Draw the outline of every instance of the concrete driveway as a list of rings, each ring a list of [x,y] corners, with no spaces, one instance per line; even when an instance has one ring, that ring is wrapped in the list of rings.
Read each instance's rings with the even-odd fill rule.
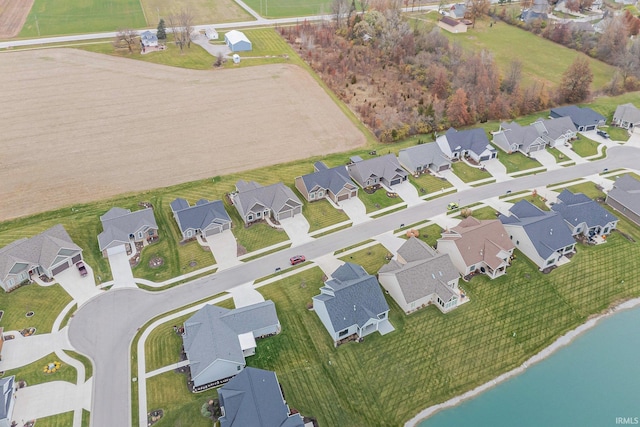
[[[584,163],[588,162],[569,147],[563,144],[559,144],[554,147],[556,148],[560,151],[568,158],[576,162],[576,164]]]
[[[191,36],[191,41],[195,44],[200,46],[214,57],[217,58],[220,53],[227,58],[232,52],[226,44],[211,44],[205,35],[201,34]]]
[[[399,184],[392,187],[389,191],[397,193],[407,204],[407,206],[413,206],[425,202],[420,197],[416,188],[412,183],[407,180]]]
[[[362,201],[358,197],[354,197],[347,200],[341,201],[340,200],[339,205],[352,221],[353,225],[367,221],[371,219],[366,212],[366,208]]]
[[[231,293],[235,304],[235,308],[238,308],[247,306],[265,301],[263,296],[255,289],[253,285],[253,281],[249,282],[233,288],[228,291]]]
[[[538,161],[541,165],[545,167],[549,170],[555,169],[560,167],[556,162],[555,157],[545,149],[530,153],[530,156]]]
[[[496,178],[496,182],[500,182],[512,179],[510,176],[508,176],[506,167],[496,158],[495,159],[491,159],[482,163],[486,170],[495,178]]]
[[[393,231],[390,231],[374,237],[374,239],[380,243],[391,253],[395,256],[398,249],[407,241],[399,237],[393,236]]]
[[[342,265],[345,263],[338,259],[332,254],[328,254],[313,259],[313,262],[317,264],[322,270],[327,277],[330,277],[333,272]]]
[[[455,174],[451,168],[446,170],[438,172],[442,176],[448,181],[459,191],[465,190],[471,188],[471,186],[467,184],[458,177]]]
[[[54,333],[46,333],[49,331],[36,331],[35,335],[28,337],[24,337],[17,331],[4,331],[4,335],[14,335],[16,338],[4,342],[2,353],[2,361],[0,361],[0,371],[5,371],[24,366],[36,361],[58,349],[71,348],[67,335],[67,327]]]
[[[309,236],[309,232],[310,224],[303,215],[299,214],[292,217],[279,220],[281,226],[287,234],[292,243],[292,246],[303,244],[311,241],[313,238]]]
[[[82,277],[75,266],[68,269],[56,275],[55,279],[76,302],[77,302],[78,306],[81,305],[90,298],[101,292],[96,286],[93,271],[85,262],[88,273],[86,277]]]
[[[17,391],[13,415],[12,419],[18,422],[42,418],[75,410],[80,402],[85,410],[91,410],[91,398],[92,380],[88,380],[84,385],[80,386],[64,381],[53,381],[34,385],[30,385]]]
[[[112,273],[114,283],[113,288],[137,287],[135,283],[128,257],[125,251],[118,253],[113,253],[109,255],[108,259]]]
[[[224,232],[206,237],[207,241],[203,242],[200,238],[198,239],[200,243],[209,247],[215,259],[219,269],[228,268],[242,263],[237,258],[237,241],[231,230],[222,231]]]

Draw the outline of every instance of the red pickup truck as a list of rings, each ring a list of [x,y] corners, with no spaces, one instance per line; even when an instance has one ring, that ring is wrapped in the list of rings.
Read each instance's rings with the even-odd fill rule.
[[[76,263],[76,266],[81,276],[83,277],[87,276],[88,272],[86,268],[86,267],[82,261],[78,261],[80,262]]]

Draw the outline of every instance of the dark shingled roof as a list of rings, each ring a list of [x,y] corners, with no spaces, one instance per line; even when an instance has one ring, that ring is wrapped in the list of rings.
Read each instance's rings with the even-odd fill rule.
[[[462,131],[458,131],[453,128],[449,128],[445,134],[447,142],[452,151],[469,150],[479,155],[488,148],[493,149],[490,145],[488,138],[484,130],[480,128],[476,128]]]
[[[636,214],[640,214],[640,182],[632,176],[627,173],[616,180],[613,187],[608,193],[607,197],[617,201],[619,203]]]
[[[312,190],[316,185],[324,189],[329,189],[334,194],[339,193],[347,184],[354,185],[349,176],[346,166],[342,165],[329,169],[323,162],[317,162],[314,165],[317,171],[313,173],[301,176],[307,190]]]
[[[574,105],[559,107],[551,109],[551,117],[555,116],[559,117],[570,116],[575,126],[582,126],[597,125],[606,120],[604,116],[587,107],[581,108]]]
[[[219,200],[211,201],[204,199],[199,200],[194,206],[190,206],[186,200],[181,198],[177,198],[171,204],[171,208],[177,218],[177,221],[182,232],[189,229],[202,230],[206,229],[210,224],[223,224],[231,221],[229,216],[224,207],[223,202]]]
[[[617,221],[617,217],[601,206],[595,201],[591,199],[582,193],[575,194],[565,188],[558,196],[559,203],[553,204],[552,210],[560,213],[567,222],[574,226],[584,222],[588,227],[599,226],[604,226],[613,221]]]

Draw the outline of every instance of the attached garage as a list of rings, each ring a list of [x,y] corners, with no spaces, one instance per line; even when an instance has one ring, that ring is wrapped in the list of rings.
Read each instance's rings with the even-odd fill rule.
[[[65,270],[69,268],[69,262],[67,259],[67,261],[60,265],[52,269],[52,275],[54,276]]]
[[[348,200],[349,198],[349,194],[344,194],[339,196],[338,196],[337,200],[339,201]]]
[[[397,179],[392,180],[390,184],[393,185],[397,185],[401,183],[403,179],[399,178]]]
[[[440,166],[437,170],[440,172],[440,171],[444,171],[449,169],[449,165],[448,164]]]
[[[72,258],[72,263],[75,264],[80,261],[82,260],[82,255],[80,254],[77,255]]]
[[[127,252],[126,245],[122,244],[123,245],[118,245],[114,247],[108,248],[106,251],[108,256],[115,255],[113,254],[125,253]]]
[[[289,218],[293,216],[293,211],[291,210],[287,210],[283,211],[282,210],[279,214],[278,212],[278,218],[276,219],[280,220],[285,218]]]
[[[480,157],[480,161],[485,161],[490,160],[491,156],[489,155],[484,155],[486,156],[482,156]]]

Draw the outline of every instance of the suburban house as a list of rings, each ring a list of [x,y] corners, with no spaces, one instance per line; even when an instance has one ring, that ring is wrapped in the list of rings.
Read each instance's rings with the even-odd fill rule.
[[[463,19],[465,17],[466,11],[466,4],[464,3],[458,3],[450,6],[449,12],[449,16],[454,19],[459,20]]]
[[[358,192],[358,188],[352,181],[347,170],[346,166],[342,165],[332,168],[328,168],[323,162],[319,161],[314,164],[314,173],[300,176],[295,179],[295,186],[305,198],[309,202],[328,198],[337,203],[357,196]]]
[[[431,171],[435,173],[449,169],[451,165],[451,161],[445,157],[441,148],[434,142],[414,146],[406,149],[400,150],[398,157],[399,163],[408,171],[412,174],[416,175]]]
[[[562,117],[554,119],[541,119],[533,123],[532,126],[536,127],[541,137],[550,147],[554,147],[558,145],[562,145],[576,138],[577,136],[577,130],[570,117]]]
[[[220,233],[231,228],[231,220],[224,207],[223,202],[219,200],[211,201],[204,199],[198,200],[194,206],[190,206],[186,200],[181,198],[177,198],[170,204],[173,214],[182,234],[184,240],[192,238],[199,234],[205,237]]]
[[[0,404],[0,427],[10,427],[16,425],[12,423],[12,419],[15,400],[15,376],[10,376],[6,377],[0,378],[0,393],[2,393]]]
[[[613,187],[608,193],[604,202],[636,224],[640,226],[640,181],[627,173],[615,181]]]
[[[100,218],[103,228],[103,232],[98,235],[99,248],[105,258],[109,255],[124,252],[129,254],[133,251],[131,245],[139,242],[148,243],[158,238],[158,227],[151,207],[132,212],[128,209],[113,207]]]
[[[246,356],[255,355],[256,339],[272,335],[278,334],[281,329],[274,303],[270,300],[231,310],[214,305],[206,305],[198,311],[184,323],[184,331],[182,335],[184,352],[189,362],[190,374],[190,382],[193,387],[193,391],[200,391],[220,385],[244,369]]]
[[[303,419],[299,413],[292,413],[286,402],[275,372],[248,367],[218,389],[218,395],[222,415],[219,419],[220,427],[304,427]]]
[[[158,39],[156,34],[152,32],[148,30],[143,32],[140,35],[140,42],[141,44],[144,48],[149,47],[158,47]]]
[[[225,34],[225,42],[229,48],[232,52],[247,51],[252,51],[252,44],[250,40],[246,36],[244,33],[236,30],[231,30]]]
[[[499,220],[479,220],[470,216],[461,221],[457,226],[443,231],[441,237],[437,242],[437,248],[438,252],[449,255],[454,265],[463,276],[467,276],[478,271],[493,279],[506,273],[506,269],[510,264],[513,251],[515,247],[502,224]]]
[[[33,237],[19,239],[0,249],[0,286],[7,292],[27,282],[31,282],[33,276],[44,276],[51,278],[82,260],[82,249],[74,243],[62,225],[58,224]]]
[[[500,126],[499,130],[493,134],[493,143],[507,153],[520,152],[526,155],[546,148],[546,141],[542,138],[537,129],[534,125],[522,126],[515,122],[510,123],[502,122]]]
[[[407,180],[408,174],[402,167],[394,154],[388,154],[386,155],[372,158],[366,160],[358,159],[347,166],[348,173],[355,182],[363,188],[383,185],[390,187],[400,184]]]
[[[640,126],[640,110],[631,103],[619,105],[616,110],[613,116],[612,124],[629,130],[633,130],[635,126],[636,127]]]
[[[564,255],[575,253],[575,241],[562,216],[556,212],[543,211],[528,201],[522,200],[513,205],[509,210],[509,216],[500,214],[499,218],[516,247],[521,251],[542,270],[562,264],[568,259]]]
[[[282,183],[278,183],[266,186],[263,186],[253,181],[245,181],[241,180],[236,183],[236,191],[230,195],[233,204],[246,225],[250,223],[271,217],[277,221],[285,218],[289,218],[302,213],[302,203],[290,188]]]
[[[467,156],[477,162],[485,161],[497,157],[497,150],[491,146],[487,137],[483,129],[478,128],[462,131],[458,131],[453,128],[449,128],[445,134],[437,137],[436,142],[446,157],[450,159],[458,159]]]
[[[320,289],[320,294],[312,297],[314,310],[329,333],[336,347],[341,340],[352,338],[361,338],[376,331],[384,335],[394,330],[388,319],[389,308],[376,278],[365,271],[363,267],[352,263],[345,263],[333,272],[330,279],[326,281]]]
[[[553,119],[563,117],[570,117],[579,132],[595,130],[599,126],[606,124],[606,120],[605,117],[589,108],[585,107],[581,108],[574,105],[554,108],[550,109],[550,117]]]
[[[616,228],[618,220],[614,215],[604,208],[594,200],[581,193],[573,193],[565,188],[557,197],[558,202],[551,206],[552,210],[559,213],[568,225],[573,236],[578,236],[583,235],[590,240],[600,238],[609,234]]]
[[[454,33],[467,33],[467,25],[463,23],[458,20],[448,16],[443,16],[441,20],[438,22],[438,26],[443,29],[449,32]]]
[[[398,250],[396,259],[383,266],[378,273],[378,279],[380,283],[394,299],[406,314],[413,312],[430,304],[434,304],[444,313],[457,307],[460,296],[458,285],[460,274],[452,262],[448,254],[440,254],[425,243],[415,237],[410,237]]]
[[[206,27],[205,30],[205,36],[206,36],[208,40],[217,40],[219,39],[219,35],[217,31],[212,27]]]

